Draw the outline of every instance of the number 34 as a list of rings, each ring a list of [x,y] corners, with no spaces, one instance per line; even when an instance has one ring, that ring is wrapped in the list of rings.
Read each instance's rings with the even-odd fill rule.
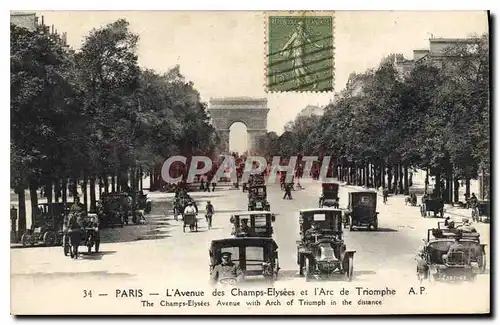
[[[87,298],[92,297],[92,290],[83,290],[83,298]]]

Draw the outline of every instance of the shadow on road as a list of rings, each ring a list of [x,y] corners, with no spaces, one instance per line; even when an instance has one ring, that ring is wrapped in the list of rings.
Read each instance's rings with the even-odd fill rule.
[[[357,276],[370,275],[374,275],[377,273],[374,271],[353,271],[353,275]]]
[[[299,275],[298,270],[284,270],[280,269],[278,275],[278,280],[283,280],[296,278],[300,278],[303,277]]]
[[[391,228],[378,228],[376,231],[368,229],[369,228],[354,228],[355,231],[362,232],[371,232],[375,233],[382,232],[398,232],[398,230]]]
[[[94,252],[89,253],[87,252],[83,252],[79,253],[79,257],[80,255],[82,259],[87,260],[101,260],[103,256],[115,254],[117,252],[115,251],[101,251],[96,253]]]
[[[101,230],[101,243],[112,243],[131,242],[143,240],[155,240],[170,237],[168,229],[173,226],[169,221],[163,212],[168,210],[172,205],[169,203],[162,203],[154,202],[152,213],[145,216],[146,220],[146,223],[141,225],[131,224],[130,225],[118,228],[107,228]]]
[[[224,213],[234,213],[239,212],[246,211],[246,209],[231,209],[227,210],[216,210],[215,215],[216,216],[217,214]]]

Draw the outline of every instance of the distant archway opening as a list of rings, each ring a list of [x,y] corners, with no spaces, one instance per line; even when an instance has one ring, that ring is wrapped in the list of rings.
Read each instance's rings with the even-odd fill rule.
[[[240,122],[236,122],[231,125],[229,133],[229,150],[232,152],[236,152],[240,155],[244,154],[248,149],[248,136],[247,127],[244,123]]]

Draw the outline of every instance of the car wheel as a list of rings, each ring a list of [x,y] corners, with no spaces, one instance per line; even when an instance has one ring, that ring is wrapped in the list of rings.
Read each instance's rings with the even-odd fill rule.
[[[68,256],[69,252],[70,254],[70,249],[67,236],[64,236],[63,239],[63,248],[64,256]]]
[[[26,247],[30,245],[31,237],[31,235],[26,233],[24,233],[21,237],[21,242],[23,247]]]
[[[43,236],[43,241],[45,246],[54,246],[56,242],[57,238],[57,236],[55,232],[51,230],[49,230],[45,232]]]

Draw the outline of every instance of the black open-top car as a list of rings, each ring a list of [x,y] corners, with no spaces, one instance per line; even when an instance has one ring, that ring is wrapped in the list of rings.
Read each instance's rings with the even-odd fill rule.
[[[297,243],[297,263],[299,266],[299,274],[305,276],[307,281],[315,279],[327,279],[338,275],[343,276],[349,281],[352,281],[353,271],[353,260],[355,251],[347,250],[342,237],[342,210],[331,208],[317,208],[301,210],[299,219],[300,229],[300,239]]]

